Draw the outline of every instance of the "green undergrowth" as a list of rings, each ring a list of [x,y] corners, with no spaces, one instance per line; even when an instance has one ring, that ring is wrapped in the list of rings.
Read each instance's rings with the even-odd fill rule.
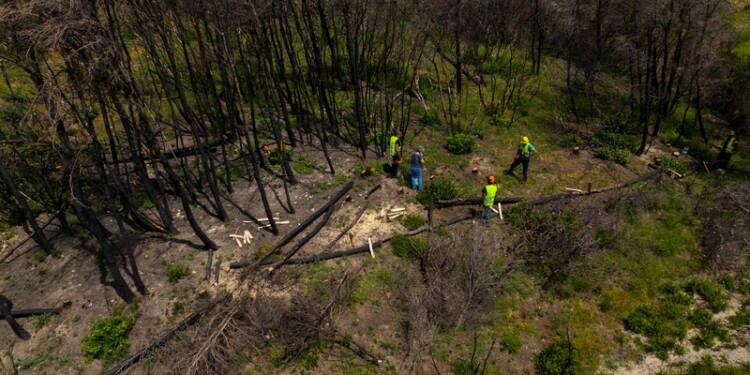
[[[685,350],[683,344],[687,337],[688,329],[695,328],[699,331],[689,340],[696,350],[703,348],[712,348],[720,343],[730,343],[731,339],[728,328],[721,322],[714,318],[714,314],[721,312],[728,306],[728,297],[721,284],[706,278],[694,278],[679,286],[673,283],[667,283],[662,286],[660,295],[649,303],[641,303],[624,321],[624,325],[627,330],[642,335],[644,339],[635,340],[640,347],[662,359],[666,359],[672,353],[683,354]]]
[[[81,349],[87,361],[98,359],[102,360],[105,365],[113,363],[122,358],[127,354],[129,345],[128,342],[128,336],[135,323],[135,317],[130,316],[126,316],[121,313],[116,313],[109,317],[97,320],[93,323],[87,336],[82,343]]]
[[[426,237],[420,236],[409,237],[398,235],[389,240],[395,256],[409,260],[416,260],[421,258],[428,245]]]

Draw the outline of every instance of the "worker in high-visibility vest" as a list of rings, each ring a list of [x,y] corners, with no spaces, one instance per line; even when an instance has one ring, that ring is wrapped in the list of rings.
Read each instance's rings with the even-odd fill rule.
[[[400,155],[401,147],[399,138],[395,134],[390,136],[389,141],[389,154],[391,158],[391,166],[390,174],[393,179],[397,177],[399,165],[400,165],[402,160]]]
[[[482,197],[484,212],[484,221],[486,225],[490,225],[490,221],[491,209],[494,205],[494,203],[497,191],[497,187],[495,184],[495,176],[490,174],[487,178],[487,184],[484,188],[482,192]]]
[[[510,167],[506,174],[513,174],[513,170],[520,164],[523,164],[523,181],[527,181],[528,167],[531,156],[535,154],[536,150],[530,142],[527,136],[522,137],[522,141],[519,145],[514,161]]]
[[[728,169],[730,160],[732,155],[736,148],[736,144],[737,144],[734,131],[730,131],[726,139],[723,144],[719,154],[717,158],[718,160],[719,167],[723,169]]]

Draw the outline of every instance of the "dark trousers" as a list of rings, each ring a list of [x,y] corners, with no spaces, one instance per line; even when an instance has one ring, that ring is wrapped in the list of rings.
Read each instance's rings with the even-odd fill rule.
[[[729,164],[732,154],[727,153],[723,151],[721,151],[718,156],[717,159],[719,167],[725,170],[727,170],[729,166]]]
[[[516,157],[509,169],[509,173],[513,173],[513,171],[518,165],[522,163],[523,165],[523,180],[526,181],[527,179],[528,168],[530,159],[521,157]]]
[[[400,157],[396,156],[392,156],[391,162],[390,165],[391,171],[390,169],[390,174],[392,178],[396,178],[398,173],[400,161]]]

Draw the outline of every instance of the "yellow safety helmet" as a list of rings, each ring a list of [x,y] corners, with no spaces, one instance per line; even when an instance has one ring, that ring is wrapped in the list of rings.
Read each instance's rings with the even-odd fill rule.
[[[495,183],[496,179],[494,175],[489,175],[487,178],[488,183],[492,183],[491,184]]]
[[[524,144],[528,144],[529,142],[529,138],[527,136],[523,136],[525,137],[522,137],[522,141]]]

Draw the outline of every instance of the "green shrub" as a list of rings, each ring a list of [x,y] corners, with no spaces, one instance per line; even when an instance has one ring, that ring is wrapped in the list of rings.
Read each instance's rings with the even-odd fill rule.
[[[630,161],[630,152],[627,150],[618,149],[608,146],[601,146],[596,149],[596,156],[604,160],[608,160],[624,166],[628,165]]]
[[[421,237],[409,237],[398,235],[393,237],[390,241],[394,254],[399,257],[411,260],[420,259],[427,247],[427,242],[425,238]]]
[[[516,354],[521,350],[522,344],[520,338],[514,333],[507,333],[503,338],[501,345],[501,349],[512,355]]]
[[[428,127],[439,128],[443,125],[440,116],[436,110],[430,110],[421,116],[418,121],[423,125]]]
[[[440,200],[448,200],[456,198],[458,193],[455,183],[452,179],[441,177],[433,180],[432,183],[425,183],[425,187],[417,195],[417,201],[425,206],[429,206],[431,193],[433,197],[433,204]]]
[[[740,310],[734,315],[728,318],[729,322],[734,328],[738,329],[744,326],[750,326],[750,306],[746,306]]]
[[[175,283],[189,274],[189,271],[187,267],[180,265],[175,265],[169,264],[167,266],[166,273],[167,277],[170,282]]]
[[[684,349],[679,345],[679,341],[685,339],[689,323],[686,318],[687,307],[669,302],[664,302],[657,306],[643,306],[638,308],[627,317],[625,321],[625,328],[633,332],[644,335],[648,338],[648,342],[643,344],[646,351],[654,353],[660,359],[665,360],[671,352],[681,353]]]
[[[639,145],[639,141],[637,136],[627,134],[627,129],[621,128],[626,125],[615,124],[611,125],[607,128],[596,132],[592,140],[592,144],[596,150],[596,156],[602,159],[614,161],[616,163],[626,166],[630,160],[630,154],[636,151]]]
[[[457,155],[464,154],[468,154],[472,152],[476,145],[476,140],[472,137],[466,134],[462,133],[458,133],[454,135],[449,137],[447,141],[446,148],[449,152]]]
[[[135,322],[135,317],[124,317],[121,315],[117,314],[107,318],[96,320],[93,324],[88,335],[83,341],[81,349],[87,361],[95,359],[101,359],[106,364],[112,363],[123,357],[127,354],[128,346],[128,336]]]
[[[562,147],[577,147],[582,146],[583,142],[582,138],[577,134],[569,133],[564,136],[560,142]]]
[[[512,122],[508,119],[500,114],[494,114],[490,115],[488,120],[489,124],[496,127],[509,128],[512,126]]]
[[[401,223],[406,229],[411,230],[415,230],[423,226],[425,222],[425,218],[423,216],[416,214],[408,214],[401,218]]]
[[[678,173],[683,174],[688,171],[688,167],[687,167],[674,157],[667,157],[663,159],[662,158],[661,163],[662,167],[667,168],[673,170]]]
[[[736,366],[730,365],[725,365],[718,368],[712,356],[707,354],[703,356],[699,362],[691,364],[683,374],[686,375],[737,375],[750,374],[750,363],[740,364]]]
[[[268,157],[268,161],[270,164],[275,166],[280,165],[281,161],[281,153],[279,149],[280,148],[276,148],[272,150],[271,150]],[[290,160],[291,156],[292,156],[292,150],[289,148],[284,148],[284,151],[288,160]]]
[[[554,375],[571,374],[573,366],[573,353],[575,348],[568,340],[560,340],[549,345],[536,355],[534,361],[536,373],[540,375]]]
[[[722,285],[717,282],[707,278],[697,278],[689,281],[685,286],[685,291],[689,293],[698,294],[706,303],[709,309],[715,313],[723,311],[728,307],[729,300]]]
[[[52,315],[48,313],[44,313],[46,314],[43,314],[31,317],[32,325],[35,330],[38,330],[44,327],[49,321]]]

